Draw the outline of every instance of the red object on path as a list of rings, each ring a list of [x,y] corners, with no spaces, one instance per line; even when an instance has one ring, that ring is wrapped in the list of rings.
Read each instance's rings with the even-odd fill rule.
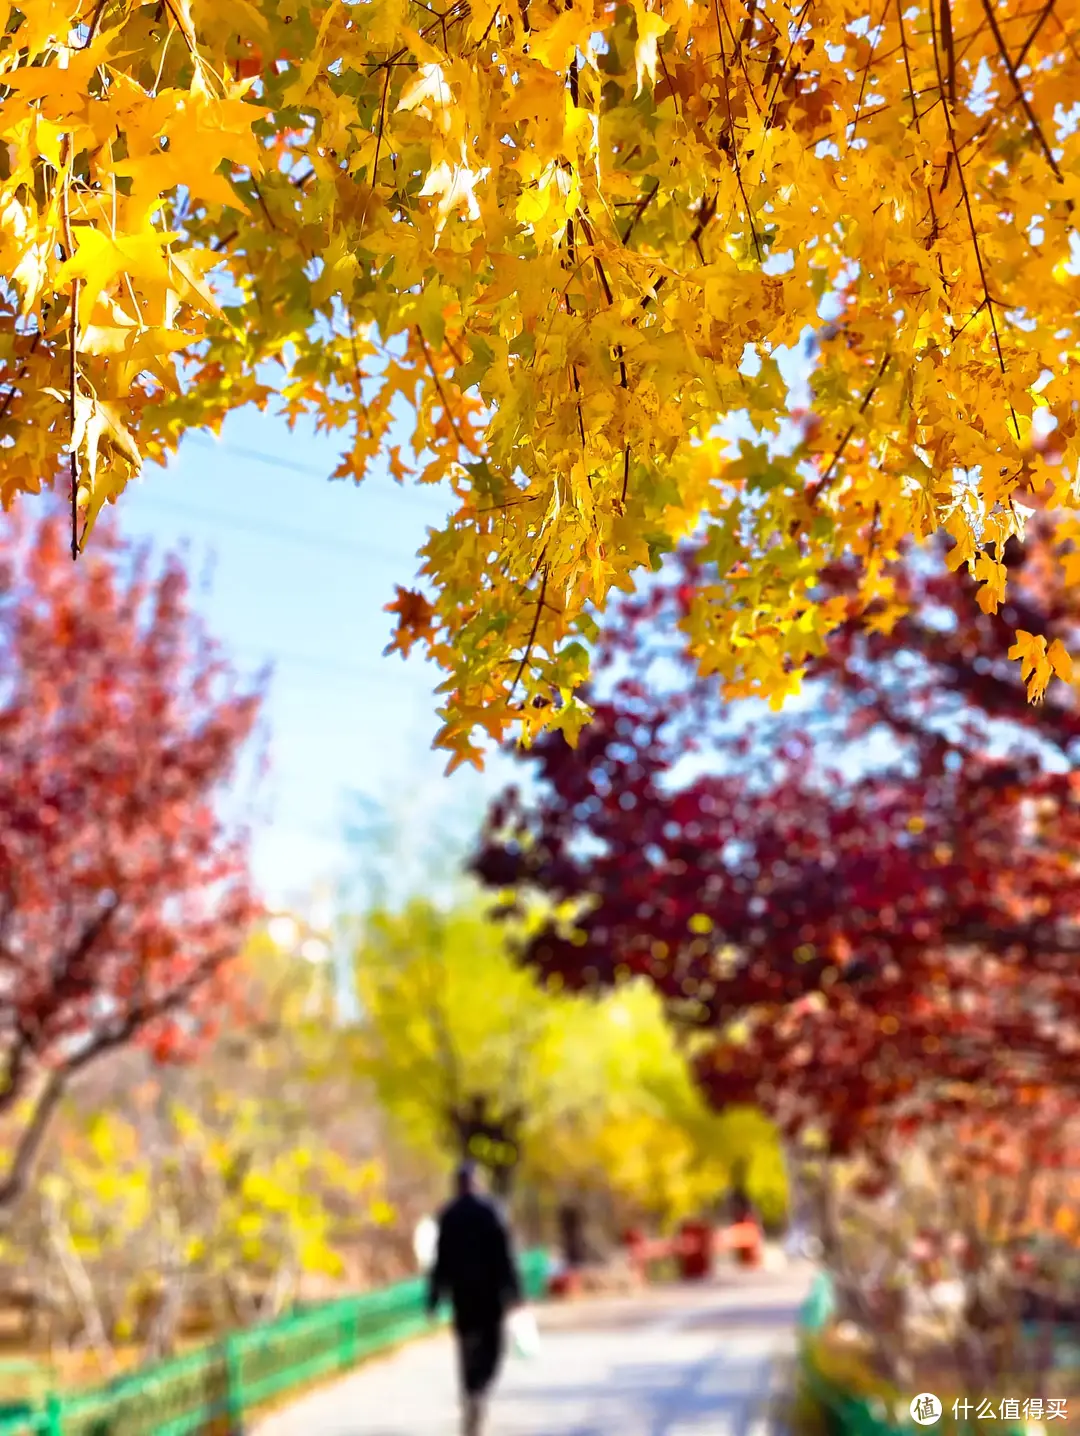
[[[548,1295],[554,1298],[563,1298],[568,1299],[580,1295],[582,1290],[582,1277],[580,1272],[572,1269],[567,1269],[558,1273],[551,1278],[548,1285]]]
[[[762,1263],[762,1233],[757,1223],[753,1221],[744,1221],[731,1225],[726,1234],[726,1245],[735,1252],[737,1261],[743,1266],[756,1267]]]
[[[703,1280],[711,1275],[713,1254],[713,1232],[709,1223],[702,1221],[687,1221],[682,1225],[678,1247],[681,1277],[685,1280]]]

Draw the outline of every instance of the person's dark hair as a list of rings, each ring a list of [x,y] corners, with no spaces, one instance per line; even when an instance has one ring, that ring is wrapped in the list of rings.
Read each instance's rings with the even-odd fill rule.
[[[455,1186],[459,1194],[469,1193],[475,1190],[477,1182],[477,1169],[475,1163],[467,1159],[458,1164],[455,1174]]]

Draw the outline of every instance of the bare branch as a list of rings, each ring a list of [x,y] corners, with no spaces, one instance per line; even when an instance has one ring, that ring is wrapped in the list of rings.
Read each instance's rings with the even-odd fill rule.
[[[72,1078],[107,1053],[127,1045],[138,1033],[155,1021],[183,1005],[233,953],[231,948],[215,954],[173,989],[130,1010],[118,1024],[98,1032],[63,1064],[50,1071],[27,1122],[16,1140],[15,1149],[8,1171],[0,1185],[0,1218],[8,1211],[23,1193],[43,1144],[50,1121]]]

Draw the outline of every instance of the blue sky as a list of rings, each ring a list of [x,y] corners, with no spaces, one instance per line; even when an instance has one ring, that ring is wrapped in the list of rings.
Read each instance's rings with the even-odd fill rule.
[[[383,606],[394,597],[394,584],[413,582],[427,528],[444,522],[450,499],[445,489],[397,486],[380,460],[362,486],[327,479],[339,460],[335,440],[252,409],[230,415],[220,440],[203,433],[190,434],[167,469],[149,466],[118,504],[121,529],[132,538],[150,538],[160,549],[188,545],[189,569],[199,587],[197,601],[210,627],[242,670],[254,671],[267,659],[275,665],[266,712],[271,768],[263,789],[253,853],[256,879],[273,906],[305,906],[314,891],[328,892],[356,875],[363,856],[345,837],[354,794],[384,807],[396,826],[393,863],[382,866],[397,894],[429,885],[448,846],[461,848],[475,828],[487,797],[506,781],[525,777],[508,756],[492,753],[482,776],[470,768],[444,777],[445,757],[433,752],[439,675],[418,653],[408,660],[382,656],[394,622]],[[790,384],[804,384],[809,357],[805,344],[776,354]]]
[[[338,461],[334,441],[288,427],[272,415],[245,411],[231,417],[220,441],[198,433],[185,440],[179,457],[166,469],[148,466],[142,479],[129,487],[119,506],[121,527],[132,538],[149,538],[161,549],[186,543],[199,607],[240,668],[252,672],[266,659],[275,664],[267,710],[271,769],[262,793],[266,819],[257,824],[254,847],[255,876],[272,904],[286,906],[354,871],[359,857],[343,836],[351,793],[387,806],[399,827],[395,873],[404,887],[421,883],[432,836],[447,827],[461,840],[488,793],[509,776],[512,761],[495,754],[483,776],[467,771],[444,777],[445,758],[432,751],[438,675],[422,658],[383,657],[394,619],[382,609],[394,596],[394,583],[411,583],[427,527],[445,519],[448,498],[441,490],[402,489],[382,470],[361,486],[326,479]]]

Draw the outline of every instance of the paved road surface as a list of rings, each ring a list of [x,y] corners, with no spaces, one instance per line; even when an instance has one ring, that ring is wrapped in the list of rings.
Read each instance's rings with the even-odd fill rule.
[[[491,1406],[489,1436],[763,1436],[771,1373],[793,1347],[795,1311],[809,1288],[810,1271],[802,1269],[783,1273],[728,1273],[710,1286],[655,1290],[640,1297],[573,1302],[538,1311],[543,1343],[541,1353],[530,1362],[508,1357]],[[454,1359],[449,1337],[441,1331],[314,1393],[255,1426],[253,1436],[458,1436]]]

